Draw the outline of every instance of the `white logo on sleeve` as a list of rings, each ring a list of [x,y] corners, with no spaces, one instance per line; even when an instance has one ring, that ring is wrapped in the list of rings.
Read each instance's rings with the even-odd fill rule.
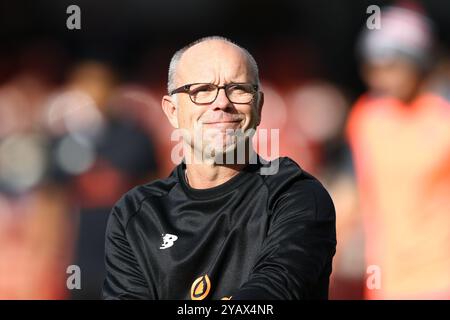
[[[178,239],[178,236],[170,234],[163,234],[163,239],[162,237],[163,242],[160,248],[161,249],[165,249],[169,248],[173,246],[175,241]]]

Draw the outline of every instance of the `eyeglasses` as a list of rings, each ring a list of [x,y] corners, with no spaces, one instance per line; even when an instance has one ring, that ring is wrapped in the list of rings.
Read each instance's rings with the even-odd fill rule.
[[[201,105],[212,104],[216,99],[220,89],[224,89],[227,97],[231,103],[240,104],[247,104],[253,101],[255,95],[258,91],[258,85],[247,83],[231,83],[221,86],[209,83],[196,83],[185,85],[173,90],[168,94],[172,95],[178,93],[185,93],[189,94],[191,101],[196,104]]]

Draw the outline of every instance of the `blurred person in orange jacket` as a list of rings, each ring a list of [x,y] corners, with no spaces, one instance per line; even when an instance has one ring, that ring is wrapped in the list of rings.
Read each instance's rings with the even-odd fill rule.
[[[366,297],[370,299],[450,299],[450,293],[450,203],[450,104],[441,97],[428,91],[424,86],[426,77],[432,66],[433,39],[432,24],[419,8],[408,4],[401,7],[389,7],[381,12],[381,30],[364,30],[358,46],[362,61],[362,76],[368,87],[368,92],[357,101],[351,113],[347,128],[348,136],[354,158],[363,214],[366,240],[366,261],[368,276],[366,284]]]

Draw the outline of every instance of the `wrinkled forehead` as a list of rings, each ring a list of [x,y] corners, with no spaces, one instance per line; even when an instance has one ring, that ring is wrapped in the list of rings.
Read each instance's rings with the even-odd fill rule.
[[[182,85],[187,83],[204,82],[211,82],[219,84],[221,82],[251,82],[256,81],[249,59],[243,50],[237,46],[223,41],[206,41],[192,47],[185,51],[177,65],[175,79],[178,85]]]

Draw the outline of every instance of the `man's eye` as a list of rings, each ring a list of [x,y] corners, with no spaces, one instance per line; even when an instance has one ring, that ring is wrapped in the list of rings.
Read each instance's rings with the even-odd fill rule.
[[[248,93],[252,91],[252,88],[246,85],[243,85],[237,84],[229,87],[229,89],[231,92],[240,93]]]
[[[190,89],[191,94],[195,94],[205,92],[215,91],[215,87],[210,85],[198,85],[200,86],[195,86]]]

